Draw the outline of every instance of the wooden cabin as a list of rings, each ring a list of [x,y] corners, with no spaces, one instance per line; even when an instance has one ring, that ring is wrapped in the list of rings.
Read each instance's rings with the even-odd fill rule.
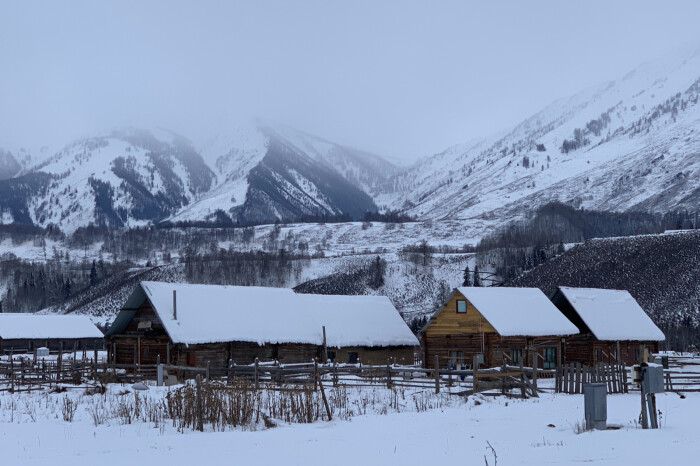
[[[322,360],[327,356],[340,362],[386,362],[388,357],[395,357],[402,362],[413,361],[413,347],[419,343],[387,297],[299,295],[288,289],[252,287],[179,284],[155,282],[141,282],[127,300],[107,333],[109,357],[118,364],[153,364],[159,361],[176,365],[226,367],[230,360],[237,364],[250,364],[257,358],[262,361],[278,360],[283,363],[309,362],[315,359]]]
[[[665,339],[663,332],[657,327],[628,291],[602,289],[559,287],[552,297],[552,301],[566,317],[578,327],[580,333],[567,339],[566,357],[569,362],[578,362],[590,365],[601,363],[613,364],[620,362],[628,365],[643,361],[649,352],[658,352],[658,344]]]
[[[473,357],[477,356],[485,367],[499,366],[503,364],[518,365],[522,362],[526,366],[531,366],[536,354],[537,366],[541,368],[555,368],[562,355],[562,346],[565,338],[578,332],[577,328],[565,317],[538,288],[480,287],[461,287],[456,289],[442,307],[428,322],[421,333],[425,367],[435,367],[436,356],[440,367],[472,366]]]
[[[36,348],[46,347],[51,351],[58,351],[87,350],[102,349],[104,345],[104,335],[91,321],[87,316],[67,315],[43,315],[27,313],[0,313],[0,354],[6,354],[11,352],[15,354],[26,353],[33,353]]]

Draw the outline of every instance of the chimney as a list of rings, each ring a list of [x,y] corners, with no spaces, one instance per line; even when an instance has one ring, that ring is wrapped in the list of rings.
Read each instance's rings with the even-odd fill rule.
[[[176,290],[173,290],[173,319],[176,320],[177,320],[177,309],[176,294]]]

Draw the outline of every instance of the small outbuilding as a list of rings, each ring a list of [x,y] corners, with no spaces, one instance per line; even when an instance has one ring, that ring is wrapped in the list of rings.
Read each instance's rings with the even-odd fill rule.
[[[568,319],[578,327],[579,333],[567,340],[566,351],[566,359],[570,362],[578,362],[590,365],[598,363],[619,363],[630,364],[643,361],[649,352],[658,352],[658,343],[666,339],[663,332],[659,329],[628,291],[604,289],[559,287],[552,297],[552,301]]]
[[[413,351],[418,341],[387,297],[307,295],[296,294],[290,289],[258,287],[203,285],[143,281],[139,284],[126,301],[106,335],[110,360],[120,364],[152,364],[158,361],[179,365],[225,367],[230,360],[237,364],[248,364],[256,360],[277,360],[284,363],[306,362],[327,357],[342,362],[386,363],[388,357],[396,358],[397,362],[413,362]]]
[[[36,348],[45,347],[52,351],[67,350],[91,350],[103,348],[104,342],[103,333],[92,322],[87,316],[69,315],[44,315],[28,313],[0,313],[0,353],[6,353],[10,351],[16,353],[32,353]]]
[[[537,354],[537,366],[541,368],[555,368],[561,357],[562,347],[566,337],[578,333],[578,329],[566,318],[538,288],[482,287],[461,287],[456,289],[437,313],[431,318],[421,332],[425,363],[427,367],[435,367],[436,356],[440,367],[457,367],[463,364],[471,366],[474,355],[487,367],[498,366],[504,362],[515,366],[523,362],[527,367]]]

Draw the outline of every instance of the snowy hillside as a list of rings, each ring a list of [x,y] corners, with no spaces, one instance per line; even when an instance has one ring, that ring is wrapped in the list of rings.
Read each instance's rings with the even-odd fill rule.
[[[698,101],[700,90],[700,50],[642,65],[621,79],[555,102],[511,130],[498,135],[455,146],[421,162],[408,171],[393,178],[384,193],[376,198],[378,204],[400,209],[423,219],[463,219],[480,218],[504,221],[515,218],[526,210],[552,200],[559,200],[592,209],[611,210],[643,209],[657,211],[687,208],[696,209],[700,198],[695,180],[700,176],[700,108]]]
[[[68,232],[91,223],[116,226],[144,224],[148,222],[161,220],[179,208],[190,203],[201,193],[210,190],[214,175],[188,141],[183,138],[163,132],[156,137],[151,131],[127,130],[92,137],[76,141],[46,160],[35,166],[27,174],[6,181],[0,186],[0,190],[17,191],[16,184],[27,188],[13,196],[0,198],[3,223],[30,223],[42,227],[53,224]]]
[[[218,184],[195,203],[184,208],[169,220],[176,221],[221,220],[221,211],[235,222],[272,222],[277,219],[294,220],[304,216],[332,216],[346,213],[355,218],[362,216],[366,210],[377,210],[371,197],[398,169],[377,156],[342,146],[284,126],[258,122],[232,128],[229,132],[219,134],[204,145],[200,152],[217,174]]]
[[[656,235],[645,235],[622,238],[611,238],[591,240],[575,246],[563,254],[533,269],[513,282],[515,286],[538,287],[550,297],[558,286],[628,290],[666,335],[670,347],[685,347],[694,342],[700,320],[700,286],[696,279],[700,270],[700,233],[696,229]]]

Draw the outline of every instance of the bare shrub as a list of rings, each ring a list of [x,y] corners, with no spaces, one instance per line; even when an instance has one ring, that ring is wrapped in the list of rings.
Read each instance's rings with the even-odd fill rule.
[[[79,405],[79,400],[73,400],[66,395],[65,394],[62,400],[61,408],[62,414],[64,421],[68,422],[72,422]]]

